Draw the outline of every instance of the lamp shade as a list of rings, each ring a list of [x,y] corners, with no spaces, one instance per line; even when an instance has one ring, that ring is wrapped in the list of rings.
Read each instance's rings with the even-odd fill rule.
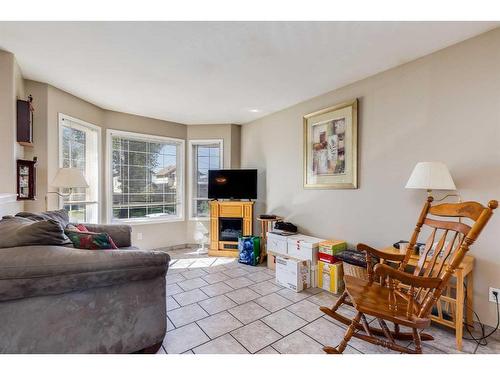
[[[88,188],[89,186],[85,178],[80,170],[76,168],[60,168],[57,173],[52,183],[52,186],[58,188]]]
[[[413,189],[440,190],[456,190],[456,186],[446,165],[441,162],[419,162],[414,168],[412,173],[405,187]]]

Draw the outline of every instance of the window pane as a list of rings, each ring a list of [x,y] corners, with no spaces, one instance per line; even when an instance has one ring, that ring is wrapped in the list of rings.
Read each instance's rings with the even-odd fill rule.
[[[193,167],[192,176],[193,185],[192,194],[192,216],[197,217],[208,217],[209,210],[208,191],[208,176],[209,170],[221,168],[221,142],[215,142],[208,144],[199,144],[193,143],[193,147],[192,151],[193,159],[192,163]]]
[[[177,179],[178,171],[182,166],[178,156],[181,143],[170,141],[162,142],[155,139],[148,142],[145,136],[138,140],[132,137],[112,135],[113,157],[112,164],[113,176],[113,219],[138,219],[167,217],[178,214],[178,205],[183,203],[177,198]]]

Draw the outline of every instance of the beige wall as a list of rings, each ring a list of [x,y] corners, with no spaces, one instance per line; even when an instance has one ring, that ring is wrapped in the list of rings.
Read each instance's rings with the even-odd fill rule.
[[[24,157],[24,148],[17,143],[16,116],[16,99],[26,99],[24,90],[24,86],[21,72],[13,54],[4,51],[0,51],[0,129],[1,133],[0,138],[0,193],[17,194],[16,181],[16,159]],[[16,213],[24,208],[23,202],[12,202],[10,203],[0,204],[0,217],[4,215]]]
[[[224,168],[239,168],[240,156],[240,132],[241,126],[234,124],[209,124],[205,125],[191,125],[187,126],[187,139],[192,140],[223,139],[223,164]],[[193,219],[189,220],[189,189],[187,185],[186,196],[186,221],[186,239],[187,243],[197,243],[196,237],[201,233],[208,239],[210,226],[208,219]]]
[[[425,198],[425,192],[403,189],[415,163],[419,161],[442,161],[447,164],[464,200],[476,200],[485,203],[500,196],[500,28],[487,33],[417,60],[312,99],[243,126],[242,131],[242,167],[255,167],[259,169],[259,196],[261,211],[284,215],[289,220],[297,224],[302,232],[328,238],[342,238],[353,244],[362,242],[381,247],[409,237]],[[302,179],[302,146],[303,138],[302,117],[306,114],[354,98],[359,98],[359,190],[304,190]],[[491,325],[496,324],[496,307],[487,298],[489,286],[500,287],[500,261],[499,236],[500,212],[498,212],[470,253],[476,257],[475,288],[475,308],[483,321]]]

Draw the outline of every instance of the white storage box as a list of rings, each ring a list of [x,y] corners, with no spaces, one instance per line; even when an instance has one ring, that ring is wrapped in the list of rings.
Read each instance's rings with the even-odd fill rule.
[[[301,235],[296,235],[292,238],[288,238],[287,245],[287,252],[288,256],[299,259],[304,260],[309,260],[311,264],[316,265],[318,261],[318,251],[320,242],[324,241],[324,239],[309,236]]]
[[[281,285],[289,289],[299,292],[310,287],[311,286],[310,263],[308,260],[298,260],[280,256],[276,256],[276,282]]]
[[[267,235],[266,250],[271,252],[277,255],[287,255],[287,250],[288,246],[287,243],[288,239],[291,239],[300,235],[290,235],[286,236],[268,232]]]

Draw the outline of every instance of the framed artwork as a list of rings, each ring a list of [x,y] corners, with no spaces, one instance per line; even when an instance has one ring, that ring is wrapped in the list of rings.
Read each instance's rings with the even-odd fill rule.
[[[357,189],[357,99],[321,110],[304,116],[304,188],[317,189]]]

